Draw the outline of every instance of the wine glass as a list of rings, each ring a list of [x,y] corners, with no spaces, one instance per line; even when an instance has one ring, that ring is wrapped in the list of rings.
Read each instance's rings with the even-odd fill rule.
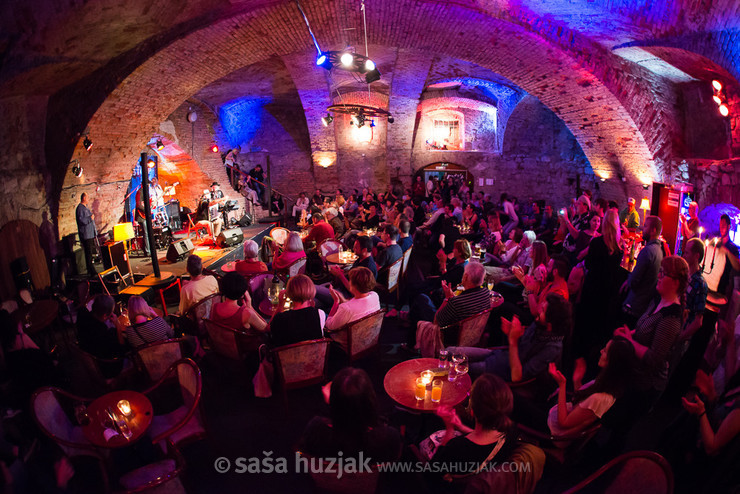
[[[468,373],[469,368],[469,364],[468,357],[462,353],[461,355],[453,356],[453,360],[455,363],[455,369],[458,376],[461,376]]]
[[[489,291],[493,291],[494,286],[494,282],[492,281],[488,281],[487,283],[487,287]]]

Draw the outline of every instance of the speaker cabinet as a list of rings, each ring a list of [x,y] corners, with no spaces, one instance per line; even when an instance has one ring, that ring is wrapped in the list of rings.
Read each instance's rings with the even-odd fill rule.
[[[192,242],[189,238],[187,238],[172,243],[169,247],[167,252],[166,257],[169,262],[173,263],[177,262],[190,254],[194,249]]]
[[[117,242],[107,242],[101,245],[104,269],[109,269],[115,265],[121,274],[121,276],[125,278],[131,274],[131,269],[124,242],[121,241]]]
[[[225,230],[220,233],[216,240],[216,244],[220,247],[232,246],[241,243],[244,239],[243,233],[240,228],[232,228],[234,229]]]

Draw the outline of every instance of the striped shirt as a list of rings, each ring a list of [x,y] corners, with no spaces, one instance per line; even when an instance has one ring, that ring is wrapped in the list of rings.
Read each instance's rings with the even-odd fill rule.
[[[664,389],[668,377],[669,363],[681,331],[682,308],[680,304],[673,304],[653,313],[660,299],[655,299],[650,305],[647,310],[637,323],[633,339],[648,349],[637,365],[636,388],[643,390],[651,389],[660,390]]]
[[[491,304],[490,291],[482,287],[476,287],[465,291],[459,295],[451,298],[443,307],[439,309],[436,315],[436,319],[438,326],[443,327],[457,323],[467,318],[489,309]]]
[[[153,342],[166,340],[174,337],[174,332],[167,322],[162,317],[157,317],[148,321],[130,326],[126,327],[126,338],[130,346],[134,348]]]

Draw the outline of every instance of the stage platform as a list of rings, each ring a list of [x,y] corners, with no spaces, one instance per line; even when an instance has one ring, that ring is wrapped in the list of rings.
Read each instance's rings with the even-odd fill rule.
[[[231,247],[220,248],[214,245],[210,239],[202,243],[193,236],[191,239],[195,248],[193,253],[203,258],[203,267],[211,270],[221,272],[220,268],[228,262],[243,259],[243,242]],[[178,277],[187,274],[186,268],[187,256],[175,263],[169,262],[166,257],[167,249],[157,251],[160,270],[168,272]],[[136,256],[136,252],[130,252],[130,261],[132,272],[137,280],[153,273],[151,257]],[[257,224],[241,228],[245,241],[251,239],[261,244],[262,239],[274,226],[270,224]]]

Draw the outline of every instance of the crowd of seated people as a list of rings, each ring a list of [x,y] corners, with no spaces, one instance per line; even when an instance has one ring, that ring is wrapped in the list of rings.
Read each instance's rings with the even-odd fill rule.
[[[271,265],[260,260],[259,246],[251,240],[244,243],[244,260],[219,281],[205,275],[198,256],[188,258],[189,281],[181,289],[180,315],[211,293],[220,293],[224,300],[212,306],[209,318],[233,329],[258,332],[272,348],[325,337],[334,340],[329,353],[347,351],[345,327],[380,310],[391,266],[413,250],[396,298],[409,308],[393,312],[383,325],[398,324],[404,337],[403,358],[436,357],[440,350],[468,356],[473,383],[469,400],[470,418],[441,407],[439,415],[445,430],[426,459],[434,464],[456,461],[484,462],[508,458],[518,443],[509,432],[513,420],[556,436],[570,436],[597,424],[612,427],[621,438],[650,412],[666,413],[666,425],[679,415],[688,416],[681,438],[699,440],[706,455],[722,455],[740,432],[735,321],[724,307],[718,326],[705,327],[706,284],[702,278],[703,241],[686,241],[683,256],[670,255],[661,239],[662,219],[648,215],[641,225],[630,200],[620,216],[619,206],[584,193],[566,205],[531,199],[521,202],[506,192],[497,204],[491,195],[473,191],[458,177],[441,180],[417,180],[407,189],[393,186],[379,193],[370,189],[314,193],[310,205],[303,199],[295,214],[305,211],[301,234],[291,231],[283,245],[276,245]],[[367,452],[377,459],[398,460],[408,439],[380,420],[373,383],[364,371],[344,367],[325,390],[331,416],[312,419],[300,441],[300,451],[313,456],[331,456],[338,451]],[[78,323],[80,347],[103,358],[123,355],[127,349],[174,337],[174,328],[139,296],[128,301],[129,326],[117,327],[110,299],[99,295]],[[259,304],[254,303],[247,277],[265,271],[280,274],[285,282],[272,315],[261,314]],[[478,346],[458,346],[459,322],[490,313]],[[317,247],[325,240],[337,241],[356,258],[342,265],[320,258]],[[4,327],[3,344],[6,354],[25,349],[21,326]],[[302,258],[317,258],[325,276],[288,273],[288,267]],[[435,474],[425,479],[431,490],[447,490],[451,479]],[[731,220],[722,218],[722,247],[731,255],[737,252],[725,237]],[[523,396],[515,389],[529,382],[546,392]],[[642,241],[643,245],[633,263],[627,252]],[[685,394],[698,372],[698,393]],[[727,279],[738,276],[733,262],[727,262]],[[554,392],[554,401],[540,400]],[[678,465],[686,458],[670,458]],[[655,407],[662,397],[665,407]]]

